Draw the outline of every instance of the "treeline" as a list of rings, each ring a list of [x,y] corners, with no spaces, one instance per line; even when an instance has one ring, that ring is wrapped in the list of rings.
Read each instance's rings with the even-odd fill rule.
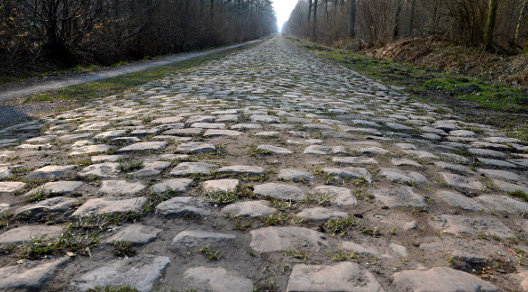
[[[0,43],[1,71],[14,73],[21,68],[53,66],[70,67],[80,64],[98,64],[109,65],[123,60],[140,59],[147,57],[215,46],[258,38],[276,32],[276,21],[271,0],[0,0]]]
[[[308,37],[317,41],[329,43],[349,38],[356,39],[356,46],[381,46],[385,44],[402,38],[438,35],[457,43],[469,46],[482,46],[492,51],[512,53],[528,50],[528,0],[391,0],[300,0],[283,30],[286,33],[301,37]]]

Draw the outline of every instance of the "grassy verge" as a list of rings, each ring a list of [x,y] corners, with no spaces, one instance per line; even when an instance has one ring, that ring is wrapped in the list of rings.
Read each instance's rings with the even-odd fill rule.
[[[388,59],[378,59],[344,50],[336,49],[297,39],[291,39],[296,43],[312,52],[385,84],[404,88],[409,95],[421,101],[427,101],[447,105],[469,122],[485,123],[501,128],[510,136],[522,139],[528,140],[528,88],[519,87],[507,84],[486,82],[475,77],[464,76],[438,70],[395,61]]]
[[[57,90],[39,93],[23,99],[23,103],[45,102],[54,101],[61,101],[65,100],[72,101],[77,104],[82,104],[93,99],[121,93],[125,91],[144,84],[154,80],[160,79],[168,74],[194,67],[213,60],[217,60],[231,53],[245,49],[241,48],[206,56],[192,59],[168,65],[158,67],[138,72],[98,81],[72,86]]]

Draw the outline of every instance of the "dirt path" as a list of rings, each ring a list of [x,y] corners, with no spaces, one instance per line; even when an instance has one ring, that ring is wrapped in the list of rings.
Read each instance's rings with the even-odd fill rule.
[[[107,286],[118,287],[129,286],[140,291],[436,291],[517,291],[525,277],[527,245],[528,142],[505,137],[500,131],[484,124],[465,122],[446,107],[420,102],[348,69],[311,54],[280,36],[238,53],[171,74],[118,95],[102,98],[56,115],[0,130],[0,276],[0,290],[86,291]]]
[[[7,89],[6,91],[0,92],[0,102],[12,99],[19,98],[42,92],[58,89],[74,85],[101,80],[137,72],[148,69],[171,64],[213,54],[223,52],[257,43],[263,40],[256,40],[248,42],[200,52],[186,53],[163,57],[150,61],[137,62],[117,67],[118,68],[109,69],[94,73],[87,73],[72,77],[65,78],[61,80],[48,81],[44,83],[37,82],[35,85],[24,86],[14,89]]]

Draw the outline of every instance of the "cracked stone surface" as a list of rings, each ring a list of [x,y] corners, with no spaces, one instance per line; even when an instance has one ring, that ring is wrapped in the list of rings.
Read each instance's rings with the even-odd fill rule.
[[[0,290],[80,291],[107,285],[128,286],[143,291],[250,291],[273,282],[275,291],[471,291],[486,290],[522,291],[526,261],[528,230],[526,196],[528,192],[528,141],[508,137],[493,126],[469,120],[442,104],[433,104],[416,99],[405,90],[383,84],[306,51],[300,42],[278,35],[244,49],[167,74],[126,91],[88,100],[81,106],[0,130]],[[77,249],[70,246],[39,256],[22,257],[30,240],[48,233],[48,241],[64,232],[64,240],[87,240],[98,234],[97,243]],[[199,241],[191,248],[170,248],[175,237],[190,231],[229,235],[227,242]],[[131,242],[129,249],[112,244],[116,241]],[[483,273],[479,259],[489,260]],[[456,256],[463,264],[447,261]]]

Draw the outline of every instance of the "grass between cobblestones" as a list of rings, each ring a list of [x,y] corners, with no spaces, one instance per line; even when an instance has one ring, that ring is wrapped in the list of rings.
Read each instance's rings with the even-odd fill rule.
[[[502,128],[508,136],[528,140],[528,88],[521,87],[503,83],[490,83],[471,76],[466,76],[431,68],[417,66],[407,63],[394,61],[390,59],[377,59],[345,50],[328,47],[303,40],[289,38],[299,45],[320,56],[338,63],[361,74],[379,81],[386,85],[396,86],[404,90],[412,97],[421,101],[427,101],[447,105],[469,122],[484,123]]]

